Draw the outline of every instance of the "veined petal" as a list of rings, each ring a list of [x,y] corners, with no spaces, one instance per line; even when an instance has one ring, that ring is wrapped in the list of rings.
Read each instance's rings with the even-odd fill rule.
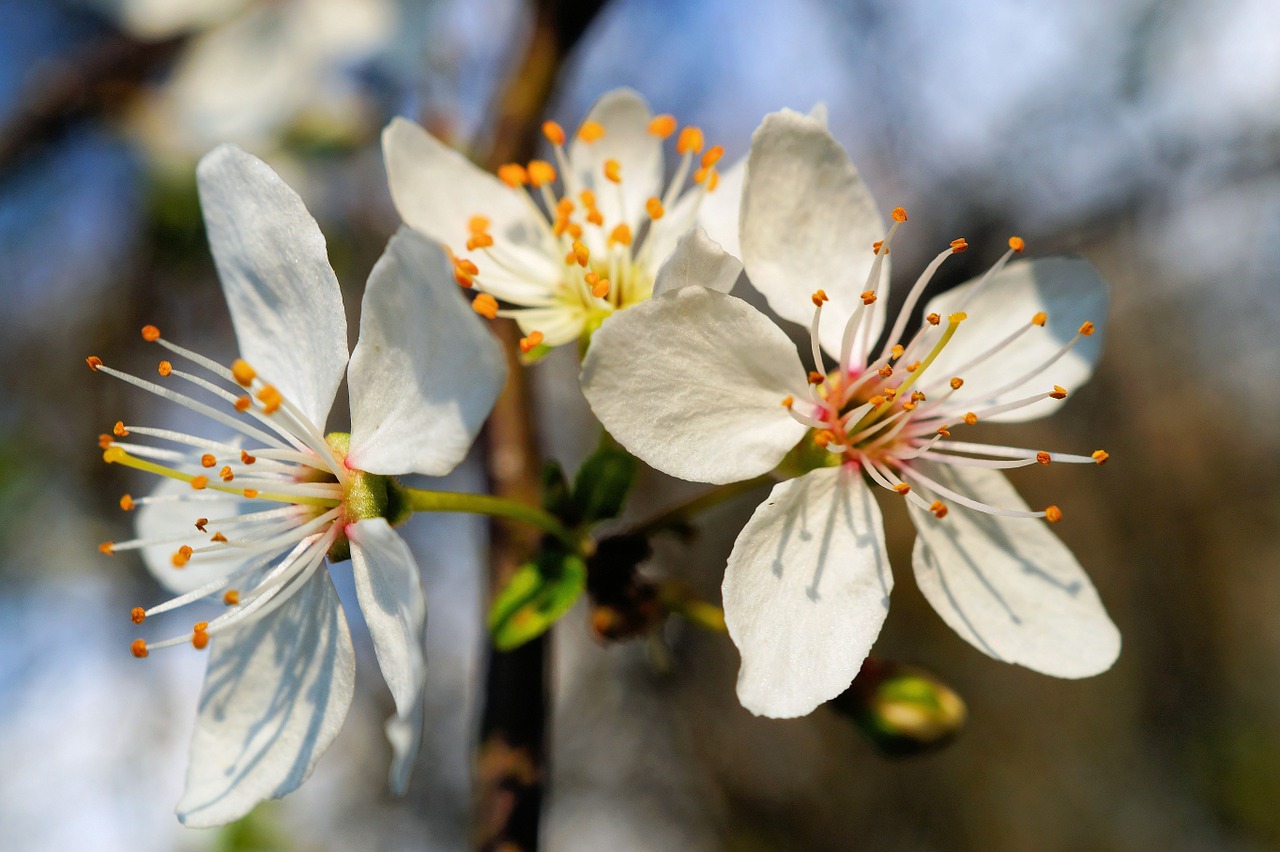
[[[933,376],[960,375],[966,384],[953,396],[954,401],[987,400],[986,394],[998,389],[1049,360],[1076,335],[1082,324],[1089,320],[1096,327],[1092,336],[1082,338],[1044,373],[990,401],[997,405],[1051,389],[1056,384],[1073,390],[1087,381],[1101,352],[1103,332],[1109,302],[1106,284],[1092,265],[1082,258],[1055,257],[1012,262],[990,279],[963,309],[968,316],[929,369]],[[959,309],[977,283],[975,279],[933,298],[923,312],[946,316]],[[1039,311],[1048,315],[1044,328],[1030,328],[1006,348],[984,362],[959,374],[955,372],[1009,335],[1028,325]],[[1048,399],[988,418],[996,422],[1020,422],[1052,414],[1061,403]]]
[[[826,353],[839,356],[844,322],[856,308],[874,259],[873,243],[886,236],[876,205],[846,153],[819,119],[787,110],[767,116],[753,136],[743,191],[740,229],[741,255],[750,281],[780,317],[808,326],[814,312],[810,295],[821,286],[831,299],[819,337]],[[878,302],[872,307],[871,341],[881,333],[887,294],[888,263],[885,259]]]
[[[282,607],[261,620],[214,637],[210,644],[210,658],[192,742],[186,789],[177,809],[179,820],[189,827],[215,826],[238,819],[264,799],[283,796],[301,784],[337,734],[348,711],[354,688],[354,654],[347,624],[329,576],[322,566]]]
[[[740,533],[729,559],[723,583],[723,605],[729,634],[743,657],[736,690],[743,706],[758,715],[784,719],[804,715],[848,688],[878,635],[887,613],[893,580],[886,554],[880,512],[871,492],[857,472],[845,466],[819,469],[776,485]]]
[[[223,145],[203,157],[197,168],[198,187],[209,243],[216,263],[243,358],[296,405],[317,427],[324,425],[347,362],[346,321],[338,282],[328,260],[324,236],[296,193],[268,165],[232,145]]]
[[[192,488],[187,482],[162,477],[150,496],[159,499],[137,507],[136,530],[138,538],[159,541],[168,541],[181,534],[189,535],[189,540],[143,547],[141,553],[144,563],[158,582],[176,594],[186,593],[224,576],[244,563],[244,559],[229,551],[215,558],[200,556],[180,568],[174,568],[173,555],[183,543],[194,548],[208,541],[208,535],[199,533],[193,524],[200,518],[220,518],[238,515],[243,501],[231,494],[222,499],[211,491],[202,492],[201,496],[211,498],[193,502],[170,499],[192,495]],[[216,524],[209,533],[217,531]]]
[[[464,255],[471,218],[480,215],[489,220],[490,230],[505,261],[502,265],[480,253],[470,257],[480,269],[479,281],[516,295],[528,291],[531,285],[542,284],[546,293],[553,293],[562,273],[558,247],[524,189],[512,189],[412,122],[398,117],[383,130],[382,143],[392,200],[406,225]]]
[[[909,503],[918,534],[913,556],[914,573],[921,591],[946,623],[971,644],[992,658],[1062,678],[1079,678],[1097,674],[1111,667],[1120,650],[1120,634],[1107,614],[1091,582],[1073,555],[1042,521],[999,517],[958,507],[941,519]],[[929,464],[927,474],[942,484],[990,505],[1014,509],[1027,507],[1001,472],[993,470]]]
[[[793,420],[781,402],[786,396],[803,392],[805,372],[793,343],[772,322],[742,300],[698,286],[688,286],[615,314],[596,332],[582,366],[583,393],[604,426],[623,446],[647,463],[671,475],[695,481],[721,483],[744,480],[770,471],[802,437],[807,427]]]
[[[378,475],[416,472],[431,475],[446,474],[465,456],[505,380],[506,364],[497,342],[466,303],[449,272],[448,262],[439,247],[404,227],[394,236],[370,276],[362,304],[360,336],[348,370],[352,419],[349,465]]]
[[[588,244],[593,252],[604,249],[599,237],[624,221],[634,232],[645,215],[645,203],[649,198],[660,194],[663,175],[662,140],[647,130],[653,116],[648,105],[637,92],[625,87],[606,92],[593,106],[585,120],[597,123],[605,129],[604,136],[590,143],[576,136],[569,145],[568,156],[578,187],[594,190],[605,224],[604,230],[588,229],[586,236],[600,245]],[[622,180],[621,184],[613,184],[604,177],[604,163],[610,159],[618,161]]]
[[[690,285],[698,285],[726,294],[732,289],[742,270],[742,264],[738,259],[725,252],[720,245],[710,239],[704,229],[698,228],[687,232],[679,241],[675,250],[661,267],[656,277],[653,292],[655,298],[666,292]]]
[[[396,705],[397,713],[387,724],[387,733],[393,747],[390,787],[395,794],[403,794],[421,737],[422,711],[426,664],[423,646],[426,617],[426,602],[422,589],[417,565],[407,545],[383,518],[364,519],[347,527],[357,596],[372,637],[378,662]]]

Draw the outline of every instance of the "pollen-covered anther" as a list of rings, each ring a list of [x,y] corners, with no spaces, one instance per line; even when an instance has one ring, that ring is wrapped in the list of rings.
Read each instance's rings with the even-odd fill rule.
[[[903,410],[908,412],[913,411],[918,407],[916,402],[912,400],[907,400],[902,403]]]
[[[488,217],[478,214],[469,217],[467,224],[468,232],[472,234],[481,234],[488,233],[492,221]]]
[[[99,552],[105,555],[112,555],[114,552],[114,543],[110,541],[99,543],[98,548]]]
[[[105,450],[112,446],[114,440],[112,435],[104,433],[99,435],[99,447],[104,450]]]
[[[716,165],[724,155],[724,147],[717,145],[708,149],[702,156],[700,160],[700,165],[705,169],[710,169]]]
[[[691,152],[696,153],[702,151],[705,141],[703,133],[700,129],[694,126],[686,126],[680,133],[678,138],[676,147],[679,154],[684,155]]]
[[[1042,311],[1036,313],[1031,320],[1031,324],[1042,327],[1047,323],[1047,314]]]
[[[202,650],[208,646],[210,637],[206,630],[194,630],[192,637],[192,644],[195,649]]]
[[[878,406],[883,405],[886,400],[884,396],[876,394],[866,401],[874,407]]]
[[[1052,392],[1048,393],[1048,397],[1059,400],[1067,398],[1067,391],[1062,387],[1055,385]]]
[[[967,319],[967,313],[961,311],[953,313],[948,316],[948,322],[955,324],[961,323]]]
[[[96,371],[103,365],[102,359],[96,356],[90,356],[85,359],[86,363],[91,370]]]
[[[863,292],[860,297],[864,305],[868,306],[874,303],[877,298],[875,291],[869,290]]]
[[[782,407],[789,409],[793,408],[794,402],[794,397],[788,394],[781,402]]]
[[[247,412],[252,406],[252,399],[248,395],[244,395],[236,398],[234,402],[234,407],[241,412]]]
[[[191,487],[195,490],[202,490],[206,488],[208,484],[208,477],[199,475],[192,478],[190,482]]]
[[[632,235],[630,227],[624,223],[616,226],[610,234],[609,239],[610,245],[616,245],[629,246],[632,242]]]
[[[951,378],[949,383],[951,388],[954,390],[958,390],[963,386],[964,382],[963,378],[957,377]]]
[[[241,386],[247,388],[251,386],[257,374],[253,367],[246,361],[242,359],[235,359],[231,365],[231,373],[236,382]]]
[[[898,390],[895,386],[890,388],[886,388],[883,390],[883,394],[886,399],[891,401],[897,398]]]
[[[210,539],[211,542],[220,543],[226,543],[228,540],[226,536],[221,532],[215,532]]]
[[[906,371],[909,373],[913,373],[921,366],[921,361],[917,360],[905,366]]]
[[[873,253],[879,254],[884,244],[884,240],[879,240],[872,243]],[[889,253],[886,250],[885,254]]]
[[[217,458],[212,454],[206,453],[201,456],[201,465],[206,468],[211,468],[217,465]]]
[[[591,285],[591,292],[594,297],[599,298],[603,298],[608,295],[610,288],[610,284],[609,279],[597,278],[596,282]]]
[[[136,625],[141,624],[145,621],[146,615],[145,610],[141,607],[135,607],[131,609],[130,617],[132,623]]]
[[[968,244],[966,238],[958,238],[950,242],[950,246],[953,253],[960,253],[964,251],[968,248]]]
[[[975,425],[979,419],[976,413],[971,411],[965,413],[962,418],[964,423],[968,425]]]
[[[494,244],[494,239],[489,233],[482,233],[480,234],[475,234],[468,238],[466,245],[468,251],[473,251],[479,249],[492,247]]]
[[[945,425],[940,427],[936,430],[936,434],[942,437],[948,437],[952,434]]]
[[[283,402],[283,395],[274,385],[265,385],[257,393],[257,398],[263,405],[263,411],[267,414],[273,414],[279,409]]]
[[[667,139],[674,133],[677,128],[677,122],[673,115],[667,114],[662,114],[652,118],[648,124],[647,129],[650,134],[662,139]]]
[[[811,297],[812,301],[815,306],[820,306],[830,300],[829,298],[823,289],[819,289],[813,293]]]
[[[240,458],[242,463],[246,465],[251,465],[255,463],[257,459],[245,450],[241,450]]]
[[[248,499],[254,499],[259,495],[259,491],[256,489],[250,488],[246,488],[242,490],[243,496]]]
[[[621,169],[621,165],[618,160],[610,158],[605,160],[603,166],[603,173],[606,179],[616,184],[622,182]]]
[[[183,544],[171,557],[171,563],[174,568],[184,568],[189,562],[193,553],[193,549],[189,546]]]
[[[1093,452],[1091,455],[1095,462],[1100,465],[1105,463],[1109,458],[1109,453],[1100,449]]]
[[[908,215],[904,208],[900,207],[894,207],[891,213],[891,218],[896,222],[903,223],[908,221]]]
[[[1049,465],[1051,461],[1051,455],[1047,452],[1041,451],[1036,453],[1036,459],[1038,463],[1045,466]]]
[[[238,590],[234,589],[228,589],[224,594],[222,600],[228,606],[237,606],[240,602],[240,594]]]
[[[133,656],[139,659],[146,658],[149,654],[146,641],[142,639],[136,639],[131,643],[130,650]]]
[[[930,505],[929,510],[936,518],[940,519],[945,517],[948,513],[948,507],[939,500],[935,500]]]
[[[1086,321],[1078,328],[1078,333],[1083,336],[1090,336],[1094,333],[1095,329],[1094,323],[1090,321]]]
[[[585,244],[580,241],[575,241],[572,245],[572,261],[584,268],[588,266],[590,259],[590,254],[588,249]]]
[[[510,188],[518,188],[528,182],[528,175],[524,167],[516,163],[508,163],[498,167],[497,172],[498,178]]]
[[[1050,505],[1045,510],[1045,519],[1050,523],[1056,523],[1062,520],[1063,516],[1063,513],[1061,509],[1055,505]]]
[[[810,371],[808,375],[808,382],[813,385],[818,385],[823,383],[826,377],[823,373],[816,371]]]
[[[923,392],[919,391],[913,391],[910,398],[912,402],[918,403],[926,400],[926,396]]]
[[[556,179],[556,169],[549,163],[542,160],[534,160],[530,161],[526,169],[530,184],[536,188],[553,183]]]
[[[195,528],[202,533],[207,533],[208,518],[202,517],[197,519],[194,523]]]
[[[161,336],[160,330],[156,326],[148,324],[141,329],[141,335],[145,342],[154,342],[160,338]]]
[[[566,140],[566,135],[561,125],[554,121],[548,120],[543,123],[541,129],[544,136],[551,144],[559,146],[564,144]]]
[[[931,313],[926,316],[926,321],[931,325],[936,326],[940,324],[941,318],[938,313]]]
[[[891,358],[894,360],[900,359],[903,355],[905,351],[904,347],[899,344],[895,344],[891,350]]]
[[[472,302],[472,308],[476,313],[489,319],[493,319],[497,316],[498,308],[498,302],[493,296],[487,293],[479,293]]]
[[[665,210],[660,200],[656,197],[650,197],[645,204],[646,211],[651,220],[657,221],[665,215]]]
[[[137,507],[131,495],[127,494],[122,495],[119,501],[120,508],[125,511],[132,511]]]
[[[122,421],[117,421],[113,427],[113,434],[117,437],[125,437],[129,435],[129,432]]]
[[[1021,253],[1025,248],[1025,243],[1023,239],[1016,236],[1011,236],[1008,241],[1009,248],[1016,253]]]
[[[234,473],[229,465],[223,467],[219,472],[219,477],[225,482],[231,482],[234,478]]]
[[[894,490],[900,495],[906,496],[911,490],[911,486],[903,481],[894,486]]]
[[[834,439],[834,434],[828,430],[821,430],[816,432],[813,439],[816,446],[824,448],[828,446]]]
[[[593,143],[604,137],[606,132],[604,126],[595,121],[587,120],[580,125],[577,136],[586,143]]]
[[[519,348],[523,354],[527,354],[541,344],[544,338],[543,332],[538,331],[532,331],[529,335],[520,339],[519,344]]]
[[[894,371],[892,367],[886,364],[877,371],[880,376],[884,378],[888,378],[892,376]]]
[[[160,376],[167,377],[171,375],[173,367],[171,361],[163,360],[157,364],[157,371]]]

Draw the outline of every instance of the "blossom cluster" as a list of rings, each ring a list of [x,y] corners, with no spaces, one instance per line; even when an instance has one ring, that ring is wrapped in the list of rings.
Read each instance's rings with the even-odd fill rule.
[[[754,134],[747,158],[722,167],[723,149],[625,89],[606,94],[571,135],[553,121],[542,126],[550,158],[504,165],[491,175],[408,120],[396,119],[382,136],[391,196],[403,221],[365,285],[357,345],[349,355],[342,297],[318,227],[299,199],[266,164],[228,145],[207,154],[197,169],[202,210],[242,356],[224,365],[145,327],[142,337],[165,351],[155,376],[146,379],[89,357],[89,366],[174,403],[205,421],[210,433],[121,422],[100,438],[105,460],[161,476],[152,494],[120,501],[137,512],[137,539],[102,544],[105,553],[135,550],[175,598],[131,614],[136,625],[181,608],[216,605],[222,610],[168,640],[133,642],[135,657],[186,643],[211,654],[179,816],[188,825],[222,824],[303,782],[342,725],[355,688],[353,643],[326,565],[350,560],[360,608],[397,711],[386,727],[393,751],[392,788],[404,790],[423,723],[425,603],[416,559],[394,529],[417,511],[460,509],[528,518],[535,510],[453,501],[405,486],[398,475],[447,473],[465,457],[505,381],[506,359],[481,318],[509,317],[520,325],[526,364],[559,345],[578,344],[582,392],[608,435],[630,455],[673,477],[716,485],[768,482],[772,489],[739,533],[723,574],[723,621],[742,658],[737,690],[742,706],[764,717],[802,716],[848,689],[885,622],[893,583],[876,492],[903,503],[918,532],[912,562],[917,585],[945,622],[980,652],[1057,677],[1083,677],[1107,670],[1119,652],[1119,635],[1079,563],[1047,526],[1064,517],[1059,506],[1032,509],[1011,489],[1003,469],[1106,462],[1106,452],[1074,453],[976,442],[966,432],[981,422],[1023,422],[1048,415],[1089,376],[1100,351],[1107,288],[1081,258],[1026,259],[1020,238],[980,277],[925,300],[934,274],[969,243],[949,242],[917,278],[891,324],[887,316],[891,249],[909,217],[898,207],[885,216],[825,123],[825,111],[772,113]],[[566,510],[542,524],[569,558],[591,556],[591,524],[609,515]],[[343,376],[350,396],[350,432],[325,431]],[[738,296],[746,287],[763,297],[767,313]],[[670,180],[663,153],[677,155]]]

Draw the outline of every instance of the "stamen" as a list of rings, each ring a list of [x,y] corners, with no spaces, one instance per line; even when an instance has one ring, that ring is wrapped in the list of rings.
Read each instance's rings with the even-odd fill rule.
[[[161,335],[160,330],[155,326],[150,324],[144,326],[141,331],[141,335],[145,342],[154,342],[160,339]]]
[[[566,137],[565,130],[555,121],[548,120],[544,122],[541,129],[544,135],[551,144],[557,146],[565,145]]]
[[[231,366],[231,373],[235,381],[243,387],[247,388],[251,386],[256,376],[256,372],[247,362],[242,359],[236,359]]]
[[[157,370],[159,375],[163,377],[167,377],[172,374],[173,368],[172,363],[167,360],[163,360],[158,363]]]
[[[648,125],[648,132],[653,135],[665,140],[671,136],[675,131],[677,127],[677,122],[673,115],[667,114],[662,114],[651,119]]]
[[[583,122],[579,128],[578,133],[578,138],[589,144],[597,141],[605,136],[606,131],[603,125],[591,120]]]
[[[1063,514],[1060,508],[1055,505],[1050,505],[1045,509],[1044,514],[1045,520],[1051,523],[1056,523],[1062,520]]]
[[[646,210],[651,220],[656,221],[661,219],[666,212],[660,200],[656,197],[651,197],[646,202]]]
[[[1109,459],[1109,453],[1101,449],[1093,452],[1091,457],[1097,464],[1102,465]]]
[[[498,304],[496,299],[488,293],[479,293],[472,302],[472,307],[475,312],[489,319],[493,319],[497,316],[498,308]]]
[[[102,366],[103,362],[98,356],[88,356],[85,360],[90,369],[96,371]]]
[[[677,152],[682,155],[699,152],[703,149],[704,143],[704,137],[702,131],[698,128],[694,126],[687,126],[681,131],[677,140]]]
[[[522,186],[528,182],[528,176],[523,166],[516,163],[509,163],[501,166],[497,169],[497,175],[500,180],[512,189],[516,189]]]
[[[120,508],[125,511],[131,511],[135,509],[136,505],[131,495],[126,493],[120,498],[119,503]]]
[[[620,170],[621,166],[618,160],[610,158],[605,160],[603,166],[603,173],[607,180],[616,184],[621,183],[622,179]]]
[[[540,160],[529,161],[526,171],[531,185],[537,189],[553,183],[556,179],[556,170],[550,163]]]
[[[143,623],[146,617],[145,609],[138,607],[132,608],[130,617],[133,624],[137,625]]]
[[[945,517],[948,513],[948,508],[939,499],[930,504],[929,510],[936,518],[941,519]]]
[[[146,641],[142,639],[136,639],[131,644],[130,650],[133,656],[140,659],[147,657],[149,653]]]
[[[520,339],[519,344],[520,351],[524,354],[527,354],[542,343],[544,336],[542,332],[534,330],[527,336]]]
[[[1036,461],[1045,466],[1049,465],[1051,461],[1051,455],[1047,452],[1041,451],[1036,453]]]

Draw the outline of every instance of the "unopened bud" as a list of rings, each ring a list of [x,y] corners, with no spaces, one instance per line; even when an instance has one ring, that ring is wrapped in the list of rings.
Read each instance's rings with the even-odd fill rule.
[[[967,717],[966,705],[959,695],[932,673],[922,668],[890,661],[868,658],[850,688],[831,702],[833,708],[850,717],[876,748],[887,755],[910,756],[941,748],[953,740],[963,727]]]

